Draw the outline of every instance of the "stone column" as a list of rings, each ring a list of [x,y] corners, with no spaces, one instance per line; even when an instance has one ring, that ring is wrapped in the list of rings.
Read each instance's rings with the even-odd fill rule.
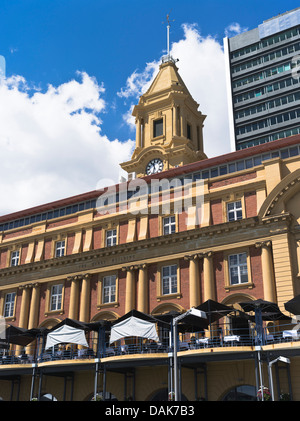
[[[199,262],[198,257],[199,257],[197,254],[190,256],[185,256],[185,260],[189,260],[189,286],[190,296],[189,294],[190,302],[190,308],[199,306],[200,304],[200,288],[199,267]]]
[[[172,128],[173,136],[177,136],[177,108],[173,103],[172,107],[172,111],[173,121],[172,120],[173,126]]]
[[[38,325],[39,312],[40,294],[40,283],[36,283],[32,285],[32,289],[30,306],[29,317],[28,325],[28,329],[36,328]],[[29,355],[34,355],[35,341],[29,344],[26,348],[26,353]]]
[[[136,125],[136,147],[141,147],[141,121],[140,117],[136,117],[135,123]]]
[[[19,323],[19,327],[27,329],[29,327],[28,326],[29,309],[30,305],[31,285],[27,284],[29,285],[23,285],[19,287],[22,291],[22,295],[20,313]],[[21,351],[23,347],[19,344],[16,348],[16,355],[20,355]]]
[[[31,329],[37,327],[38,323],[39,308],[40,290],[40,283],[36,283],[32,285],[32,290],[30,308],[29,318],[28,325],[28,329]]]
[[[140,311],[144,313],[148,313],[148,275],[147,266],[148,265],[144,264],[138,267],[139,272],[138,273],[138,311]]]
[[[257,248],[261,247],[261,254],[262,274],[263,278],[264,298],[267,301],[273,302],[277,303],[277,297],[275,283],[274,271],[272,253],[272,248],[271,241],[264,241],[266,242],[261,242],[254,244]]]
[[[215,300],[215,289],[214,280],[213,259],[213,253],[210,251],[202,254],[203,260],[204,284],[204,302],[208,300],[209,299]]]
[[[90,274],[86,274],[82,276],[82,284],[80,300],[80,307],[79,320],[84,322],[88,322],[89,320],[90,300]]]
[[[25,286],[20,286],[20,289],[22,289],[22,296],[20,312],[19,325],[19,327],[24,328],[28,328],[28,324],[29,310],[31,290],[31,285],[23,285]]]
[[[131,267],[124,268],[122,269],[127,271],[126,278],[126,287],[125,306],[125,313],[129,312],[135,308],[135,271],[133,266],[129,266]]]
[[[70,278],[71,282],[70,298],[69,307],[69,318],[72,319],[78,320],[79,297],[79,281],[83,278],[80,276],[75,276]]]

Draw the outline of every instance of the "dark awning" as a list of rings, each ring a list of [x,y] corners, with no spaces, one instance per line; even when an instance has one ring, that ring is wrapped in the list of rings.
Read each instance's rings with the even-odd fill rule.
[[[291,321],[292,319],[292,318],[286,315],[279,311],[280,312],[266,312],[262,313],[262,320],[267,321],[273,321],[282,320]],[[255,316],[248,316],[251,321],[255,321]]]
[[[31,333],[28,333],[28,330],[24,328],[17,327],[12,325],[10,325],[6,328],[5,335],[5,339],[2,340],[1,343],[18,344],[16,345],[26,346],[35,339],[35,335]]]
[[[234,309],[230,307],[213,300],[209,299],[195,308],[205,312],[206,313],[209,324],[214,322],[234,311],[236,311]]]
[[[152,316],[134,309],[127,313],[111,323],[114,325],[121,322],[126,319],[131,317],[135,317],[143,320],[155,323],[157,323],[162,326],[166,323],[159,319],[159,316]]]
[[[48,331],[51,332],[55,330],[64,325],[68,325],[69,326],[87,331],[98,331],[100,327],[103,327],[110,326],[111,322],[103,320],[92,322],[84,322],[68,318],[66,318],[60,322]]]
[[[261,299],[257,299],[257,300],[246,302],[239,303],[239,304],[245,312],[250,312],[259,309],[264,313],[280,313],[280,310],[277,304],[272,302],[266,301]]]
[[[290,300],[286,303],[284,305],[285,309],[291,313],[295,315],[300,315],[300,295],[297,295],[297,296]]]

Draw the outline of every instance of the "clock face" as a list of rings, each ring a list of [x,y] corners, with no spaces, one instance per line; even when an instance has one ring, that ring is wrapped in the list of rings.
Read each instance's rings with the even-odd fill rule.
[[[162,171],[163,169],[163,163],[161,159],[156,158],[152,160],[148,163],[148,164],[146,168],[146,173],[147,175],[151,175]]]

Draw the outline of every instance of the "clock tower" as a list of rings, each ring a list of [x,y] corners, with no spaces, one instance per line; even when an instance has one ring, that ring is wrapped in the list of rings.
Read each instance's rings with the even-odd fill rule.
[[[207,158],[203,150],[203,123],[206,117],[198,109],[199,105],[192,97],[180,76],[174,59],[168,55],[161,63],[158,74],[149,88],[140,98],[139,102],[134,108],[132,114],[135,118],[136,130],[136,146],[130,161],[122,163],[121,167],[129,173],[135,173],[137,177],[142,177]]]

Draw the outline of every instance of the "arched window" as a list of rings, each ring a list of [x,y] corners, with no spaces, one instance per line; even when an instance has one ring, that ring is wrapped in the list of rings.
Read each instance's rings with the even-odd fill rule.
[[[232,389],[223,397],[222,401],[256,401],[256,387],[251,385],[239,385],[241,386],[237,386]]]

